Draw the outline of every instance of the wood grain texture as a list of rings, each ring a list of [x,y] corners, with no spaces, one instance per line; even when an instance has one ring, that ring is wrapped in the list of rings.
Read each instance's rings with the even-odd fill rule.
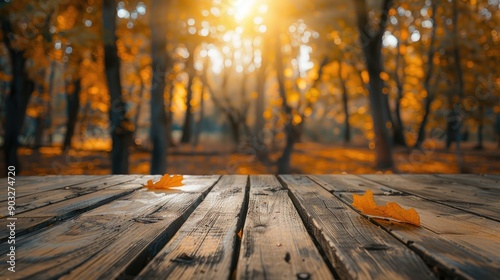
[[[55,176],[50,178],[40,177],[40,181],[29,181],[24,184],[19,184],[15,183],[14,187],[16,190],[16,199],[26,196],[40,193],[51,190],[58,189],[62,189],[66,187],[72,186],[92,181],[103,180],[111,176]],[[7,192],[2,192],[0,195],[0,201],[7,201]]]
[[[278,176],[288,188],[293,201],[306,224],[328,257],[333,266],[342,278],[353,279],[433,279],[433,274],[418,255],[404,245],[395,238],[357,213],[340,200],[305,176],[297,175]],[[410,231],[419,229],[416,227],[407,229]]]
[[[136,179],[141,176],[129,175],[131,176],[121,176],[105,177],[99,180],[92,180],[78,184],[64,187],[60,189],[56,189],[33,194],[20,197],[21,198],[16,198],[16,213],[17,215],[37,208],[63,201],[69,199],[77,197],[114,186],[115,185],[131,181]],[[8,215],[8,209],[5,208],[0,210],[0,213],[3,217]]]
[[[84,215],[90,220],[103,215],[126,216],[133,212],[135,217],[130,225],[124,224],[120,226],[121,231],[116,233],[115,240],[104,248],[99,254],[94,256],[62,279],[122,279],[133,278],[158,252],[172,237],[200,203],[216,182],[220,179],[220,175],[212,176],[185,176],[183,182],[185,186],[181,190],[167,191],[146,191],[147,195],[167,195],[169,199],[163,202],[161,207],[151,208],[151,202],[146,199],[131,198],[126,201],[120,201],[120,205],[110,205]],[[140,201],[139,205],[133,201]],[[128,218],[127,223],[131,222]],[[104,266],[101,264],[109,264]]]
[[[248,210],[242,237],[241,247],[236,275],[238,279],[297,279],[300,275],[314,279],[333,279],[332,275],[310,237],[288,195],[288,191],[278,181],[275,176],[270,175],[250,176],[250,189]]]
[[[486,191],[492,191],[500,195],[500,177],[496,177],[492,175],[486,175],[466,174],[462,174],[458,175],[454,174],[438,174],[433,176],[435,176],[457,182],[458,183],[466,185],[471,185]]]
[[[387,193],[374,196],[378,204],[383,205],[389,201],[396,202],[404,208],[415,208],[421,217],[421,227],[416,229],[412,226],[395,222],[394,223],[374,218],[375,222],[413,249],[434,266],[440,270],[440,274],[452,277],[458,277],[478,279],[487,279],[499,275],[500,261],[500,223],[471,214],[458,209],[426,200],[416,196],[397,193]],[[352,203],[352,193],[343,191],[348,187],[338,184],[337,176],[322,175],[309,177],[328,190],[333,190],[335,196],[348,204]],[[362,178],[357,178],[358,186],[365,191],[369,189],[375,191],[385,186],[373,186],[373,182]]]
[[[142,271],[136,279],[157,279],[161,278],[178,279],[228,279],[231,274],[238,242],[237,232],[241,228],[245,212],[245,203],[247,184],[247,176],[237,175],[227,175],[222,178],[172,239]]]
[[[16,215],[16,218],[22,218],[23,222],[16,227],[16,232],[18,236],[31,232],[50,225],[61,220],[65,220],[78,215],[107,203],[113,200],[131,193],[135,190],[141,188],[143,184],[148,177],[137,178],[125,184],[121,184],[120,189],[113,189],[113,185],[108,189],[103,189],[98,191],[51,204],[29,211]],[[0,227],[0,242],[4,242],[9,235],[8,229],[4,227]],[[1,220],[6,222],[6,217]]]
[[[19,279],[26,278],[50,279],[62,277],[66,279],[112,279],[118,277],[132,263],[139,257],[144,257],[143,261],[147,258],[149,253],[155,250],[154,246],[161,246],[164,233],[176,229],[169,228],[170,224],[175,224],[179,227],[210,187],[216,180],[218,176],[209,178],[205,187],[198,187],[199,192],[165,191],[149,191],[143,188],[130,195],[111,202],[77,217],[20,239],[17,250],[19,256],[18,265],[28,268],[14,275]],[[105,277],[110,274],[114,277]],[[199,185],[201,180],[196,180]]]
[[[486,190],[471,186],[462,184],[444,179],[441,179],[431,175],[359,175],[362,177],[398,190],[402,191],[460,209],[498,221],[500,221],[500,201],[497,194],[490,190]]]
[[[65,175],[50,175],[48,176],[14,176],[15,182],[15,187],[25,187],[29,188],[37,184],[49,182],[62,182],[66,179],[72,178],[71,179],[83,181],[88,180],[93,180],[100,179],[104,177],[108,177],[110,175],[73,175],[69,176]],[[5,187],[9,186],[7,178],[4,178],[4,180],[0,180],[0,187]]]

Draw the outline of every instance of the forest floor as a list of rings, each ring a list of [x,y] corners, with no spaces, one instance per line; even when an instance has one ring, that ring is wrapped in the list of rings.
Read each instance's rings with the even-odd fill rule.
[[[291,173],[316,174],[336,174],[345,173],[356,174],[384,172],[385,173],[500,173],[500,150],[495,143],[486,143],[484,150],[479,151],[474,149],[474,143],[462,143],[461,150],[462,169],[458,167],[455,150],[445,150],[443,143],[438,143],[433,149],[416,150],[408,148],[394,148],[394,159],[396,163],[396,170],[388,171],[381,171],[374,168],[375,152],[362,145],[333,146],[307,142],[297,144],[292,156]],[[215,144],[211,146],[203,146],[181,145],[171,148],[168,158],[168,173],[173,174],[271,174],[276,172],[276,166],[266,166],[250,153],[238,153],[219,144]],[[109,153],[102,151],[73,150],[63,153],[59,147],[42,147],[37,151],[27,148],[20,148],[20,156],[22,171],[20,175],[45,175],[110,174],[110,166]],[[149,174],[150,153],[133,149],[130,160],[130,174]],[[271,155],[275,160],[280,154],[276,153]],[[0,158],[3,163],[3,151]]]

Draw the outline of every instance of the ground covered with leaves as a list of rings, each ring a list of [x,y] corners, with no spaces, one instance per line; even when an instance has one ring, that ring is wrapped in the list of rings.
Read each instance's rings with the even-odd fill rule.
[[[374,169],[375,152],[361,145],[331,146],[313,143],[298,143],[292,158],[292,173],[317,174],[335,174],[346,173],[355,174],[385,172],[410,173],[500,173],[500,152],[495,143],[487,143],[484,150],[475,150],[474,145],[467,143],[462,144],[461,154],[462,168],[459,167],[455,150],[446,150],[441,143],[435,147],[419,150],[407,148],[396,148],[394,156],[396,164],[396,170],[391,171]],[[168,174],[272,174],[276,172],[276,166],[263,164],[247,149],[229,148],[218,145],[194,147],[190,144],[171,148],[168,158]],[[110,174],[110,166],[109,153],[105,151],[78,150],[74,149],[63,153],[59,147],[43,147],[37,150],[26,148],[20,148],[21,171],[20,175],[45,175]],[[149,168],[150,154],[146,151],[131,148],[130,173],[135,174],[149,174]],[[271,160],[276,159],[280,154],[276,153],[271,155]],[[3,163],[3,151],[0,157]]]

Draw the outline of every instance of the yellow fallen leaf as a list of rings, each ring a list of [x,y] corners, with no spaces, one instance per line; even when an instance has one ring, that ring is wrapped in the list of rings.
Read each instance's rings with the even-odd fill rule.
[[[376,204],[372,190],[367,190],[364,195],[353,194],[353,201],[352,205],[359,210],[364,214],[375,217],[386,218],[392,219],[398,221],[408,223],[415,225],[420,226],[420,219],[418,214],[415,209],[411,208],[407,210],[403,208],[394,202],[389,202],[384,206],[380,206]]]
[[[174,175],[170,176],[169,174],[165,174],[160,180],[154,183],[153,184],[152,180],[148,180],[145,186],[146,188],[151,189],[169,189],[173,187],[177,187],[185,185],[182,183],[183,177],[182,175]]]
[[[240,229],[237,234],[240,240],[242,239],[242,229]]]

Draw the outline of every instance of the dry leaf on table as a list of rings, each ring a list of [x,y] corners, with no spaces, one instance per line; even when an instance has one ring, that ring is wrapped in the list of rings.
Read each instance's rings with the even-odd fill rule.
[[[174,175],[170,176],[169,174],[165,174],[160,180],[154,183],[153,184],[152,180],[148,180],[146,185],[145,186],[146,188],[151,189],[170,189],[174,187],[179,187],[185,185],[182,183],[183,177],[182,175]]]
[[[353,194],[353,201],[352,205],[363,213],[369,216],[383,218],[387,218],[398,221],[408,223],[415,225],[420,226],[420,219],[418,214],[415,209],[411,208],[407,210],[403,208],[394,202],[389,202],[384,206],[380,206],[376,204],[372,190],[368,190],[364,195]]]

